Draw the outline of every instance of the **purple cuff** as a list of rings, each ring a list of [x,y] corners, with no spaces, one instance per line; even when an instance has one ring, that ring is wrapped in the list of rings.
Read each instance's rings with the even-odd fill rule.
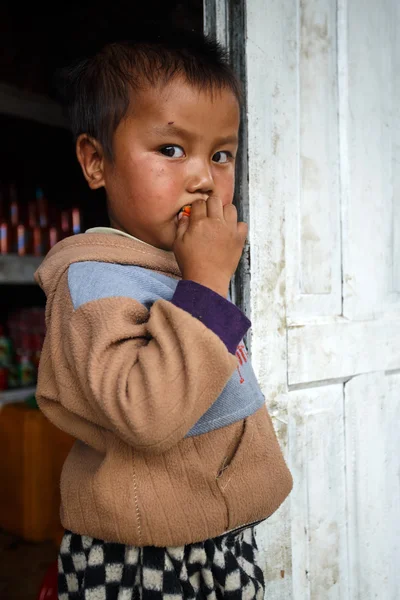
[[[204,325],[213,331],[225,344],[230,353],[235,354],[238,345],[252,324],[247,317],[231,302],[208,288],[190,280],[183,280],[178,283],[171,301],[176,306],[188,312],[194,317],[201,321]]]

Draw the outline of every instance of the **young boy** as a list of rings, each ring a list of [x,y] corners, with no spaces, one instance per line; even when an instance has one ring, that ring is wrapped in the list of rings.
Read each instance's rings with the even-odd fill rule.
[[[61,481],[61,520],[66,529],[59,555],[59,598],[95,600],[227,598],[262,599],[264,592],[263,572],[256,562],[255,525],[272,514],[289,494],[292,482],[242,341],[251,323],[227,298],[230,280],[237,267],[247,232],[233,205],[235,159],[238,143],[240,89],[219,45],[195,34],[174,35],[107,45],[102,51],[69,71],[67,91],[78,159],[90,189],[106,188],[110,224],[61,241],[48,255],[35,276],[47,295],[47,333],[41,360],[37,395],[40,407],[51,421],[77,439],[64,465]]]

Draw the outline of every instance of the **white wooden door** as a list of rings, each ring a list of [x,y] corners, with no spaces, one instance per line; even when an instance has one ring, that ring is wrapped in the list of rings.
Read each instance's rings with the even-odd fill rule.
[[[398,429],[400,425],[400,89],[399,4],[397,0],[248,0],[247,5],[247,48],[249,180],[252,282],[253,357],[296,481],[289,502],[260,529],[269,599],[394,600],[400,599],[400,446]]]
[[[294,491],[279,511],[257,530],[267,584],[267,600],[400,600],[400,90],[400,2],[394,0],[246,0],[243,32],[247,93],[248,201],[250,225],[250,309],[253,326],[251,356],[294,477]],[[222,25],[228,12],[220,6],[242,3],[214,1]]]

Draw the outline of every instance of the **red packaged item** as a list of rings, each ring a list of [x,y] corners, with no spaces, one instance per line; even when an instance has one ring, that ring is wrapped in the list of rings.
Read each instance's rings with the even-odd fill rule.
[[[0,391],[5,391],[8,387],[8,368],[5,366],[0,366]]]

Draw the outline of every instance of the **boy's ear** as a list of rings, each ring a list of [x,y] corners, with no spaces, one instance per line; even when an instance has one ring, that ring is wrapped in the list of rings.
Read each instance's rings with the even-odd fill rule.
[[[80,134],[76,142],[76,155],[82,169],[84,176],[87,181],[90,188],[94,190],[105,186],[104,175],[104,155],[102,147],[98,141],[87,134]]]

